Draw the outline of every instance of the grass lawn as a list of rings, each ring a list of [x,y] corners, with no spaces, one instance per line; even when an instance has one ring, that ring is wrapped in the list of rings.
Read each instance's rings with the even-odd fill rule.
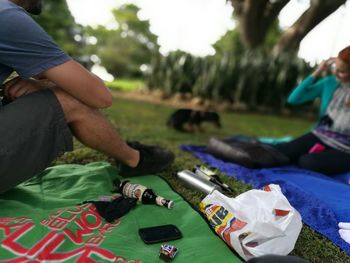
[[[109,82],[106,81],[105,84],[108,87],[113,90],[131,91],[139,88],[143,86],[144,84],[145,83],[141,80],[120,79],[119,79]]]
[[[264,136],[272,136],[276,137],[289,135],[294,136],[300,135],[312,126],[311,122],[293,118],[283,118],[272,116],[254,114],[220,113],[222,119],[223,129],[217,129],[209,124],[203,126],[207,132],[194,135],[181,133],[168,129],[165,124],[167,118],[173,110],[172,108],[140,102],[130,101],[116,98],[112,107],[105,111],[107,117],[111,120],[122,136],[126,139],[135,140],[139,140],[145,143],[159,144],[170,149],[176,153],[176,159],[174,165],[169,169],[161,174],[172,186],[173,188],[186,198],[192,205],[197,205],[201,199],[201,194],[185,187],[173,176],[174,172],[185,169],[192,169],[194,165],[200,162],[190,154],[180,151],[178,147],[182,144],[195,144],[202,145],[206,144],[211,135],[222,137],[240,133],[249,135]],[[292,255],[296,255],[306,259],[312,262],[350,262],[350,257],[343,252],[325,238],[318,234],[308,227],[304,226]],[[113,161],[105,156],[82,146],[76,142],[76,150],[63,156],[56,163],[87,163],[92,161],[103,160]],[[235,196],[251,188],[249,186],[230,178],[220,175],[221,178],[235,190]]]

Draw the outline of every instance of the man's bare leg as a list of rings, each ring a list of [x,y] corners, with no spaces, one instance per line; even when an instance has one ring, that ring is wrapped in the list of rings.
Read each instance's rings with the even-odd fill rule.
[[[138,163],[140,159],[140,152],[128,146],[125,142],[119,135],[113,126],[102,114],[99,110],[90,107],[77,100],[59,88],[53,89],[63,109],[64,114],[74,136],[85,145],[89,147],[104,153],[131,167],[135,167]]]

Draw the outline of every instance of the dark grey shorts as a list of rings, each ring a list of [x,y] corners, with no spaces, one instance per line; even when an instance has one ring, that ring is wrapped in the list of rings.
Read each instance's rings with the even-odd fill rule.
[[[24,96],[0,108],[0,193],[7,191],[20,183],[30,178],[50,165],[55,158],[67,151],[71,151],[73,147],[72,135],[66,123],[63,111],[56,97],[52,91],[47,89]]]

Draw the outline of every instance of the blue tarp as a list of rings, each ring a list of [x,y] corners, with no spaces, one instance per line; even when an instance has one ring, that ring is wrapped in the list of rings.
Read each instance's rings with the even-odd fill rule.
[[[331,177],[318,173],[301,169],[294,166],[285,166],[276,168],[262,169],[249,169],[229,162],[225,162],[212,156],[205,151],[205,146],[182,145],[182,150],[191,152],[199,159],[209,165],[228,175],[253,186],[259,188],[270,183],[279,184],[283,192],[293,206],[299,211],[303,218],[303,222],[330,240],[340,248],[350,255],[350,245],[340,238],[338,232],[338,222],[350,222],[350,184],[349,186],[350,173],[340,175]]]

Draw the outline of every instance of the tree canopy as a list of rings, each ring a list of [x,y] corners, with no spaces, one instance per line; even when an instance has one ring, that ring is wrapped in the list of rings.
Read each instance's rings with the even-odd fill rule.
[[[92,52],[96,54],[100,59],[102,65],[106,68],[108,72],[115,76],[133,77],[137,77],[141,75],[140,66],[149,64],[152,56],[159,53],[159,46],[157,43],[157,36],[150,32],[149,27],[149,22],[140,20],[137,15],[139,8],[134,5],[129,4],[113,10],[114,17],[119,26],[117,29],[110,29],[100,26],[96,28],[89,27],[87,31],[90,36],[94,36],[97,40],[97,44],[90,47]]]
[[[43,13],[39,16],[32,16],[53,38],[67,53],[76,58],[82,55],[82,51],[79,47],[80,42],[73,38],[82,33],[82,27],[76,24],[74,19],[69,10],[66,0],[46,0],[43,6]]]

